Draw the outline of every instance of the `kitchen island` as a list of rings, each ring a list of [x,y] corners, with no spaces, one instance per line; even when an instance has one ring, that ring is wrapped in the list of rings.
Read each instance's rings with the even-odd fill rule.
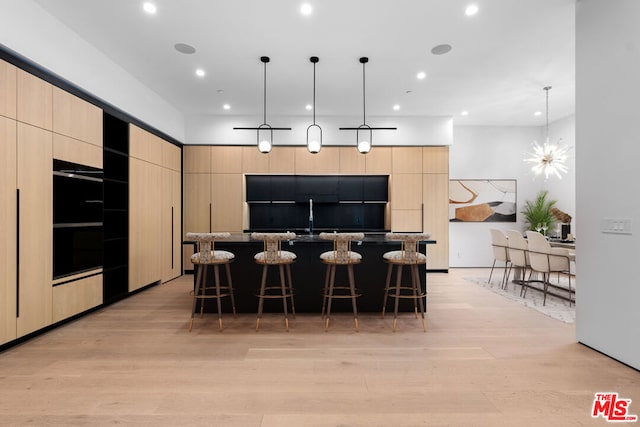
[[[320,313],[322,305],[322,293],[324,285],[326,265],[320,261],[320,253],[334,249],[331,241],[321,240],[317,234],[298,234],[295,240],[283,242],[283,250],[294,252],[297,256],[297,260],[292,266],[292,274],[295,297],[296,313]],[[361,254],[363,258],[362,262],[353,266],[357,290],[363,295],[358,298],[358,311],[363,312],[381,312],[388,264],[384,262],[382,256],[384,252],[400,249],[400,242],[385,240],[385,233],[365,233],[365,239],[352,243],[352,250]],[[262,266],[254,262],[254,255],[263,250],[263,242],[259,240],[252,240],[249,233],[232,234],[229,240],[216,241],[215,248],[229,251],[235,254],[235,258],[231,265],[231,273],[235,294],[236,308],[239,313],[256,313],[258,300],[255,295],[260,285]],[[283,306],[280,299],[265,301],[264,312],[280,312]],[[351,312],[350,301],[334,301],[333,312]],[[269,268],[268,284],[279,284],[278,268]],[[338,269],[336,276],[336,284],[346,283],[346,269]],[[413,311],[413,302],[402,299],[400,303],[400,311]],[[216,312],[215,301],[205,300],[205,312]],[[436,240],[428,240],[420,243],[420,251],[425,254],[427,245],[436,244]],[[422,285],[426,287],[426,267],[422,265],[418,267],[423,281]],[[231,312],[229,298],[223,298],[223,311]],[[404,269],[403,282],[410,280],[409,269]],[[213,274],[207,274],[207,281],[212,284]],[[185,241],[184,244],[192,244],[195,242]],[[225,278],[221,275],[223,283]]]

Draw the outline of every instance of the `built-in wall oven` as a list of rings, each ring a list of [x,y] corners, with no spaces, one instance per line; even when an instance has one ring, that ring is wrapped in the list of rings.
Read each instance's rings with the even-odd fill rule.
[[[103,173],[101,169],[55,159],[53,163],[53,280],[103,267]]]

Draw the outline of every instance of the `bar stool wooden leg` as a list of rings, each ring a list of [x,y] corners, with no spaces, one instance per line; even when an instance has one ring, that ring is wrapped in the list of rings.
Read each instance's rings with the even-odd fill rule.
[[[201,296],[202,296],[206,295],[207,273],[208,269],[208,265],[204,264],[206,265],[201,265],[203,268],[203,272],[201,288]],[[203,318],[204,308],[204,299],[200,299],[200,318]]]
[[[327,332],[329,327],[331,307],[333,298],[332,298],[334,290],[336,265],[329,265],[330,276],[329,283],[329,291],[327,295],[327,309],[325,321],[325,332]]]
[[[393,325],[392,329],[394,333],[396,331],[397,317],[400,297],[401,283],[402,272],[403,266],[400,264],[397,265],[396,276],[395,298],[394,305],[394,314]]]
[[[418,319],[418,306],[417,301],[419,293],[419,289],[417,271],[417,265],[410,265],[411,281],[411,286],[413,295],[414,315],[415,319]]]
[[[414,295],[418,295],[418,303],[420,310],[422,321],[423,331],[425,332],[427,331],[425,315],[425,309],[422,295],[421,284],[419,277],[419,271],[417,265],[412,265],[412,270],[414,279],[413,284],[414,282]]]
[[[356,296],[357,298],[355,287],[355,283],[353,271],[353,265],[349,264],[347,267],[348,271],[348,278],[349,282],[350,292],[352,303],[352,307],[354,315],[354,319],[355,327],[356,332],[359,332],[358,316],[357,311]]]
[[[203,266],[198,266],[197,270],[196,279],[196,286],[194,292],[193,298],[191,318],[189,324],[189,332],[191,332],[193,323],[193,319],[197,308],[197,303],[198,299],[197,296],[200,292],[200,288],[202,284],[202,274]]]
[[[382,313],[381,317],[384,318],[386,309],[387,302],[388,298],[389,288],[391,281],[392,272],[393,268],[393,264],[389,263],[387,271],[387,274],[385,284],[385,289],[383,303]]]
[[[296,314],[295,311],[294,294],[292,278],[291,271],[291,267],[290,263],[285,265],[287,275],[288,283],[289,284],[288,289],[290,297],[291,302],[291,306],[292,316],[295,319]]]
[[[288,306],[287,299],[288,299],[287,294],[287,287],[285,282],[285,278],[284,265],[279,265],[280,280],[282,297],[285,322],[286,331],[289,332]]]
[[[236,315],[236,309],[234,296],[234,292],[231,275],[230,268],[230,264],[226,262],[225,267],[227,276],[227,280],[231,299],[233,316],[235,319]]]
[[[323,293],[323,302],[321,314],[321,318],[324,318],[326,313],[326,309],[328,297],[329,285],[330,275],[331,265],[327,263],[325,278],[325,283]]]
[[[263,270],[259,297],[258,312],[256,323],[256,333],[259,329],[260,323],[263,311],[263,306],[265,294],[266,281],[267,273],[267,264],[263,265]]]
[[[216,298],[218,314],[219,331],[221,332],[223,328],[222,327],[222,318],[221,297],[220,280],[219,269],[219,265],[215,263],[214,268],[215,288],[216,294]]]

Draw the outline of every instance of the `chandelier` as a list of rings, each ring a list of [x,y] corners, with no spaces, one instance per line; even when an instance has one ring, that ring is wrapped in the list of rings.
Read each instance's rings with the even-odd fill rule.
[[[565,165],[569,148],[562,143],[562,139],[559,139],[557,143],[551,143],[549,137],[549,122],[548,113],[549,109],[548,104],[550,85],[543,88],[546,93],[546,137],[545,141],[542,145],[534,141],[533,146],[533,151],[525,161],[534,165],[530,168],[536,176],[544,173],[546,181],[550,175],[554,175],[561,179],[563,174],[567,172],[569,168]]]

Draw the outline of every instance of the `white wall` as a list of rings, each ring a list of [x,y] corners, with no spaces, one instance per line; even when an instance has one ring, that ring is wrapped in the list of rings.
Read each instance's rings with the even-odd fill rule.
[[[581,0],[576,6],[576,138],[581,146],[577,154],[577,208],[580,212],[580,227],[577,252],[577,270],[579,277],[576,306],[576,333],[579,341],[640,370],[640,290],[637,264],[640,251],[640,200],[638,196],[638,160],[640,156],[640,111],[637,106],[640,93],[640,28],[637,18],[640,14],[640,2],[636,0],[619,0],[613,1]],[[630,218],[635,226],[634,234],[626,235],[605,234],[600,231],[601,218]]]
[[[451,145],[453,136],[453,121],[451,117],[369,117],[366,123],[372,127],[396,127],[398,130],[374,130],[372,138],[373,146],[396,145]],[[256,131],[240,130],[233,130],[234,127],[255,127],[262,123],[262,117],[254,116],[220,115],[194,115],[186,117],[186,144],[213,144],[256,145]],[[328,116],[318,116],[315,121],[323,128],[323,145],[356,145],[356,130],[339,130],[340,127],[356,127],[362,124],[362,117]],[[272,116],[267,121],[273,127],[291,127],[292,131],[274,131],[273,141],[274,145],[306,145],[306,129],[312,122],[309,116]]]
[[[551,176],[546,182],[543,176],[536,177],[532,174],[530,164],[523,161],[527,153],[531,153],[533,141],[541,142],[545,135],[544,127],[506,127],[454,126],[454,142],[450,149],[450,179],[517,179],[517,223],[450,223],[450,267],[489,267],[493,262],[493,257],[490,247],[490,228],[525,230],[525,225],[521,213],[525,200],[533,200],[540,190],[545,189],[549,191],[549,197],[557,201],[557,207],[575,217],[575,171],[574,160],[575,148],[571,151],[568,163],[569,173],[560,180]],[[574,116],[549,124],[549,135],[552,142],[560,138],[574,148]]]
[[[125,70],[45,11],[31,0],[0,0],[0,43],[49,71],[67,80],[87,92],[180,141],[184,141],[184,117],[180,112],[154,92],[129,74]]]

